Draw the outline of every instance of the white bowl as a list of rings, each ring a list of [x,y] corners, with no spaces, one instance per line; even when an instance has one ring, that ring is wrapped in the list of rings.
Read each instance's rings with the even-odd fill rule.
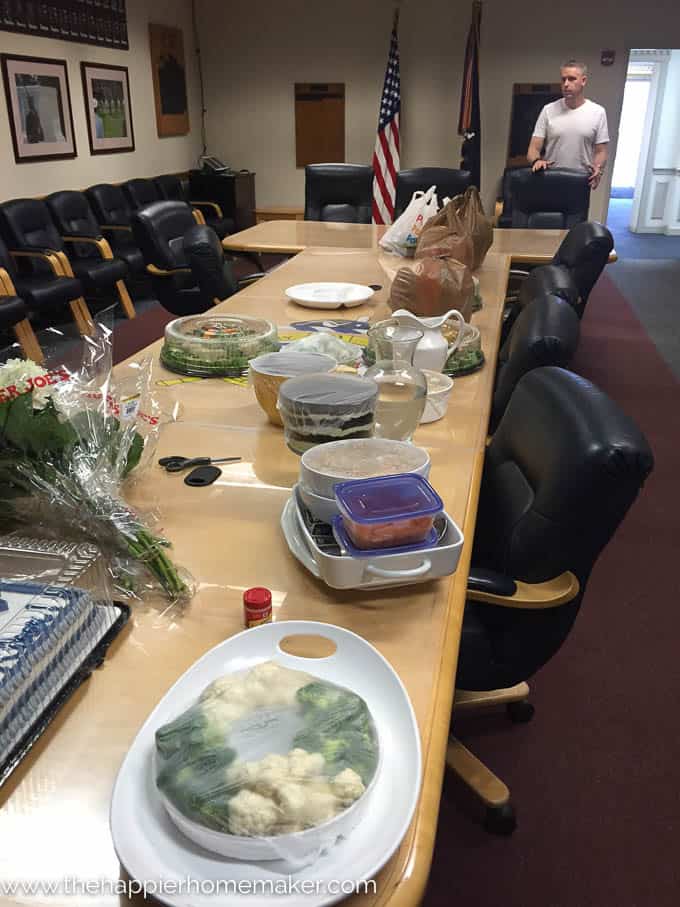
[[[430,458],[427,451],[409,442],[375,438],[343,440],[316,446],[305,452],[301,458],[300,483],[308,491],[327,499],[334,498],[334,485],[345,480],[409,472],[428,478],[430,468]]]
[[[332,522],[333,517],[339,513],[339,510],[335,498],[329,498],[316,494],[305,487],[301,481],[298,486],[301,499],[305,505],[315,518],[329,524]]]
[[[448,406],[449,400],[453,387],[453,379],[449,376],[439,372],[428,370],[422,370],[426,377],[428,386],[426,401],[420,424],[437,421],[445,416]]]

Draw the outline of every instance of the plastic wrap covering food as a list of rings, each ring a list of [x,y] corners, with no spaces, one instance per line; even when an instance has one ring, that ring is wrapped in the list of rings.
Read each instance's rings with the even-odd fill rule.
[[[98,651],[124,622],[126,611],[113,603],[106,561],[95,546],[85,543],[50,541],[14,533],[0,537],[0,785],[42,732],[48,719],[56,709],[68,685],[74,685],[82,674],[92,669],[91,657],[98,662],[103,654]]]
[[[425,258],[415,261],[412,266],[399,269],[392,284],[388,302],[392,311],[406,309],[416,315],[427,317],[441,315],[452,309],[458,309],[466,321],[471,317],[474,290],[472,278],[469,268],[460,262],[449,258]]]
[[[282,384],[279,391],[278,405],[284,425],[285,440],[291,450],[301,454],[315,445],[343,439],[369,437],[373,435],[375,410],[378,394],[378,386],[369,379],[347,375],[321,374],[290,379]]]
[[[124,502],[121,485],[130,477],[140,473],[153,456],[161,417],[150,390],[151,360],[117,367],[115,374],[111,370],[111,333],[100,326],[91,337],[83,338],[82,360],[78,366],[51,363],[42,367],[29,360],[11,359],[0,368],[0,532],[20,528],[25,534],[93,542],[109,556],[109,563],[125,565],[124,586],[128,589],[132,577],[142,572],[152,575],[170,599],[189,596],[192,582],[174,566],[166,550],[169,543],[151,533],[145,521]]]
[[[331,356],[339,365],[357,366],[361,358],[362,349],[355,344],[342,340],[333,329],[320,329],[303,338],[286,344],[286,352],[306,352],[317,353]]]
[[[264,353],[276,351],[280,348],[276,326],[265,320],[240,315],[208,314],[177,318],[166,326],[164,344],[161,350],[160,359],[163,365],[174,372],[201,377],[239,376],[247,369],[249,360]]]
[[[280,352],[264,354],[251,360],[249,368],[249,378],[259,404],[268,416],[270,422],[279,426],[283,425],[277,405],[279,389],[282,383],[290,378],[303,375],[334,371],[338,365],[334,357],[312,352],[290,352],[286,349]]]
[[[242,838],[268,838],[268,859],[303,859],[310,862],[352,826],[359,803],[364,799],[378,768],[379,744],[374,724],[365,702],[356,693],[268,660],[246,671],[219,677],[204,690],[198,700],[171,722],[155,730],[155,782],[171,818],[194,840],[236,859],[242,852]]]

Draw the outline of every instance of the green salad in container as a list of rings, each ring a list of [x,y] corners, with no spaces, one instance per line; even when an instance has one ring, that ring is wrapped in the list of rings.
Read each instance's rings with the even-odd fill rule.
[[[249,360],[264,353],[279,351],[280,345],[275,325],[266,320],[246,316],[221,314],[204,314],[175,319],[166,326],[164,343],[160,355],[160,362],[171,371],[195,377],[238,377],[246,372]]]

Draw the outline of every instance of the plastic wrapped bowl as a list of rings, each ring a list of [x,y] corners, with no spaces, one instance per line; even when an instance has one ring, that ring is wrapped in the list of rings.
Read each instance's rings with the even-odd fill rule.
[[[444,369],[445,373],[454,376],[477,370],[484,362],[484,357],[481,346],[481,337],[479,329],[475,326],[470,324],[465,324],[463,328],[463,335],[457,348],[447,359]],[[442,333],[449,343],[453,342],[458,333],[458,325],[450,320],[442,329]]]
[[[272,424],[282,427],[283,423],[277,405],[279,389],[282,383],[290,378],[312,373],[333,372],[337,364],[335,359],[329,355],[307,352],[291,352],[286,350],[280,352],[261,355],[250,361],[250,379],[258,402]]]
[[[174,320],[165,327],[165,340],[160,355],[160,361],[169,370],[185,375],[201,377],[218,377],[241,376],[248,365],[250,360],[264,353],[277,351],[280,347],[276,326],[267,320],[245,316],[214,313],[183,317]]]
[[[354,376],[330,374],[317,374],[286,380],[279,389],[278,406],[283,421],[286,443],[293,452],[302,454],[313,446],[344,439],[369,437],[373,435],[375,410],[378,394],[378,385],[369,379]]]
[[[376,438],[368,438],[333,442],[312,448],[302,456],[300,468],[300,483],[308,490],[325,499],[334,498],[334,485],[343,481],[403,473],[415,473],[427,478],[430,470],[430,458],[427,451],[408,442]]]

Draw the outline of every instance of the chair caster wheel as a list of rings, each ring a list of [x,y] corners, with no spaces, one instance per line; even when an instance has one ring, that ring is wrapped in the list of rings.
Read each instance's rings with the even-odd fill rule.
[[[489,833],[501,836],[510,836],[515,831],[517,824],[516,815],[514,809],[510,803],[506,803],[501,806],[495,807],[487,806],[484,822],[484,828]]]
[[[534,715],[535,709],[533,705],[527,700],[521,700],[507,703],[506,707],[507,713],[512,722],[517,723],[525,723],[530,721]]]

